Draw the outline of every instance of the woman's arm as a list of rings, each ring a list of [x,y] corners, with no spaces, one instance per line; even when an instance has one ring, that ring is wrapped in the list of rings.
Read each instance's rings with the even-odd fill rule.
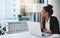
[[[51,30],[43,29],[43,33],[44,32],[51,34],[52,34]]]
[[[43,28],[44,16],[42,12],[40,14],[40,26],[43,30]]]
[[[42,32],[45,32],[51,34],[51,31],[44,28],[44,19],[45,21],[43,13],[39,14],[42,16],[40,16],[41,20],[40,18],[41,22],[40,20],[40,26],[42,30]]]
[[[59,21],[58,20],[54,15],[51,19],[50,26],[51,24],[51,30],[53,34],[58,34],[59,32]]]

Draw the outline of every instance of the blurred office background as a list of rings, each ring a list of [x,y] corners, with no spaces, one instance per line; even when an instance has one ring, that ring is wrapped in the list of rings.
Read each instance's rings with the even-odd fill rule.
[[[0,25],[4,25],[3,24],[6,20],[9,21],[7,20],[13,21],[14,20],[18,20],[18,14],[22,14],[24,16],[22,17],[24,21],[25,19],[26,21],[29,20],[27,21],[31,20],[29,21],[39,22],[40,20],[40,13],[42,9],[42,7],[48,4],[54,5],[53,6],[54,14],[53,15],[57,17],[58,17],[59,22],[60,24],[60,19],[59,21],[60,17],[60,0],[0,0]]]

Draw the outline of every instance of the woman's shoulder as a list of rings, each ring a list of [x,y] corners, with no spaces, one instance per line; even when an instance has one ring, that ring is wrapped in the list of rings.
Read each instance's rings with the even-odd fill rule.
[[[57,19],[57,17],[55,16],[51,16],[51,19]]]
[[[55,16],[51,16],[51,20],[58,21],[58,18]]]

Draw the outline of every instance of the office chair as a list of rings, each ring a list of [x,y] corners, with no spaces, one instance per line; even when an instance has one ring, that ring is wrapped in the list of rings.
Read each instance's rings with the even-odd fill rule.
[[[6,32],[6,27],[2,26],[0,26],[0,35],[4,35]]]

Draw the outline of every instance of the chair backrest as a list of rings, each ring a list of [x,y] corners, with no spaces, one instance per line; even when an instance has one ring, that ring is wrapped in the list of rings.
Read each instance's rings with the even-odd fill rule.
[[[0,35],[4,35],[6,32],[6,27],[4,26],[0,26]]]

